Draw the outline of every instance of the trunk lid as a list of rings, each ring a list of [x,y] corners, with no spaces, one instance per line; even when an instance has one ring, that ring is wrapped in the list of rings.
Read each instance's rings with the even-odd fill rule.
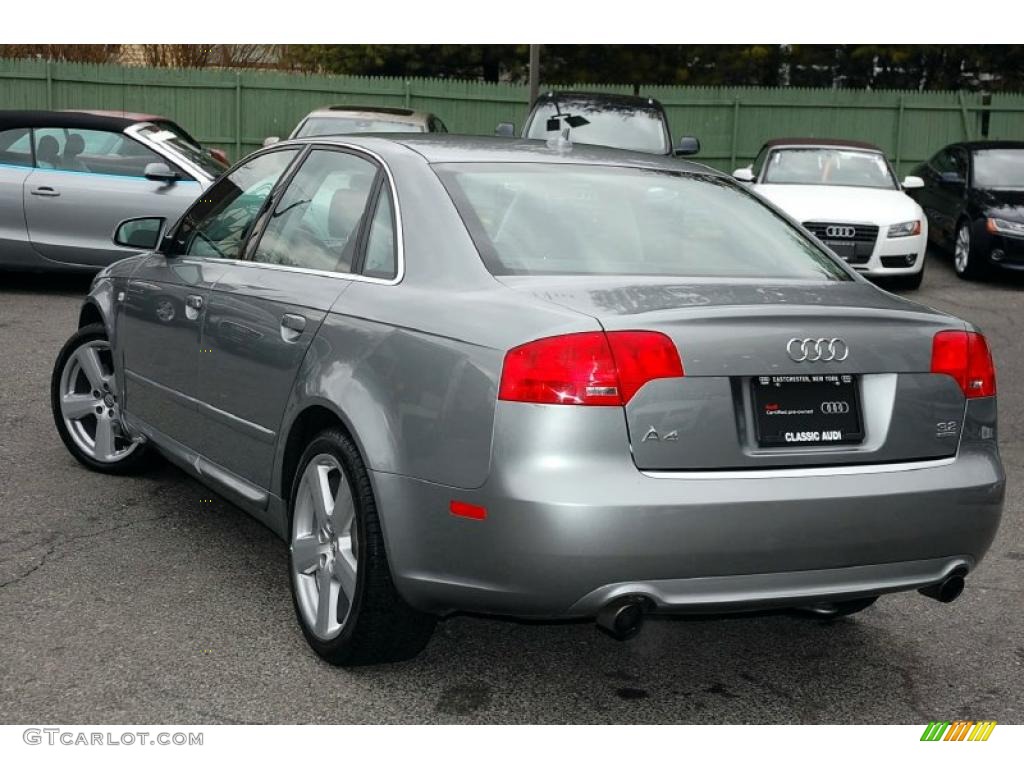
[[[711,470],[915,461],[955,455],[966,400],[952,377],[930,374],[932,340],[936,331],[965,329],[961,321],[858,281],[830,283],[706,282],[648,279],[502,277],[505,285],[595,317],[606,330],[655,330],[672,338],[683,360],[684,378],[649,381],[624,408],[632,450],[638,468],[648,470]],[[824,413],[825,409],[847,409],[844,417]],[[849,428],[859,410],[859,430]],[[816,444],[829,438],[852,442]],[[807,424],[790,430],[778,424]],[[819,352],[819,339],[827,340]]]

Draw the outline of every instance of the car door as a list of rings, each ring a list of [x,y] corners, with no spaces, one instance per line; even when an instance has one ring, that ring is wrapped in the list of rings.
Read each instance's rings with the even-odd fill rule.
[[[950,146],[939,152],[931,163],[935,174],[934,183],[930,184],[928,202],[930,210],[926,209],[930,225],[936,228],[937,240],[951,245],[955,237],[956,224],[964,202],[966,191],[966,177],[967,171],[966,154],[962,148]],[[943,179],[943,174],[957,173],[963,181],[957,183]]]
[[[125,411],[129,420],[158,442],[172,441],[195,452],[202,434],[201,423],[204,417],[197,408],[197,378],[202,326],[209,291],[231,260],[240,257],[247,239],[272,190],[298,152],[294,149],[282,149],[249,159],[221,179],[188,210],[159,252],[145,256],[130,278],[119,316],[118,335],[125,374]]]
[[[114,244],[111,236],[119,221],[136,216],[162,216],[173,222],[201,192],[201,184],[182,173],[182,180],[169,183],[147,180],[143,172],[149,163],[173,164],[133,139],[117,132],[74,128],[46,127],[33,129],[36,167],[25,182],[24,213],[31,244],[38,255],[51,262],[97,267],[104,266],[128,255],[132,252]]]
[[[203,328],[203,352],[199,359],[199,389],[205,432],[201,452],[217,465],[263,489],[270,488],[274,454],[283,413],[304,355],[329,309],[348,286],[353,269],[359,267],[364,245],[368,205],[383,183],[384,174],[373,159],[341,148],[315,147],[308,152],[271,211],[265,215],[258,241],[254,238],[246,261],[229,265],[212,290]]]
[[[38,260],[29,241],[25,219],[23,189],[26,180],[32,172],[33,165],[30,130],[25,127],[0,131],[0,266],[14,267],[33,266]]]

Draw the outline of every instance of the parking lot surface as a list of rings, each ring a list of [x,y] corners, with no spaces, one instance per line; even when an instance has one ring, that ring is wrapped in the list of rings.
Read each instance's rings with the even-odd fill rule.
[[[0,274],[0,713],[0,722],[122,723],[407,722],[588,723],[924,723],[942,718],[1024,723],[1024,527],[1024,280],[1004,278],[983,285],[959,282],[946,259],[931,255],[923,288],[910,297],[974,321],[988,334],[999,371],[1000,439],[1009,484],[1002,527],[987,558],[969,579],[962,599],[945,606],[914,593],[887,596],[862,614],[828,624],[790,614],[651,620],[637,639],[620,644],[585,623],[534,624],[459,616],[442,622],[423,656],[402,664],[346,672],[319,661],[302,639],[289,599],[286,546],[259,523],[169,465],[132,479],[91,474],[70,457],[54,430],[48,402],[50,368],[63,341],[73,331],[88,278]]]

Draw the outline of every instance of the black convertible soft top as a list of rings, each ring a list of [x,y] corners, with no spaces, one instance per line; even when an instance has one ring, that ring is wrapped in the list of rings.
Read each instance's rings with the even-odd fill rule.
[[[0,131],[21,128],[76,128],[84,130],[100,130],[120,132],[137,122],[123,117],[90,114],[81,112],[18,110],[0,110]]]

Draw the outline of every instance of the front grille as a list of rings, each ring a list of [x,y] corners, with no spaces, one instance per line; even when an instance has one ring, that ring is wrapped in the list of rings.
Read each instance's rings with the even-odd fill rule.
[[[810,231],[822,242],[831,248],[850,264],[864,264],[869,260],[873,252],[879,233],[879,228],[873,225],[849,224],[834,222],[804,222],[804,226]],[[829,233],[829,228],[840,228],[852,232]]]

